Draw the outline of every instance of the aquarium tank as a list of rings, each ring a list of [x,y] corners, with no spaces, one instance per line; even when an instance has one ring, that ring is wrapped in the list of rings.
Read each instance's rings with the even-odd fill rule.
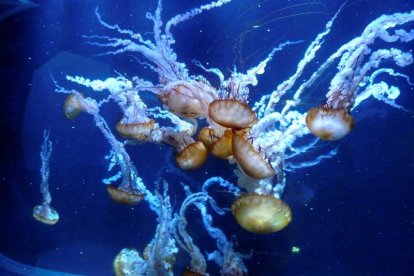
[[[281,0],[125,0],[17,1],[0,1],[0,65],[1,139],[0,194],[1,198],[0,275],[388,275],[412,275],[414,268],[414,2],[410,0]]]

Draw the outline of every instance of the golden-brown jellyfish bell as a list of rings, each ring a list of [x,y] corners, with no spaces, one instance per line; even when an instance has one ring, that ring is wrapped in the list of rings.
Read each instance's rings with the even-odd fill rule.
[[[204,127],[199,134],[199,140],[203,142],[213,155],[220,158],[226,159],[232,155],[232,130],[228,129],[223,132],[214,128],[208,127]]]
[[[256,115],[245,102],[235,99],[218,99],[210,103],[208,112],[209,118],[218,124],[224,127],[228,128],[239,129],[244,128],[252,124],[256,121]]]
[[[186,170],[195,169],[200,167],[204,164],[207,159],[208,153],[207,149],[203,142],[199,141],[190,144],[185,147],[184,149],[180,150],[176,156],[176,161],[178,165],[181,169]]]
[[[263,179],[271,177],[275,175],[275,171],[266,159],[262,153],[255,149],[251,143],[247,140],[235,132],[233,132],[232,139],[232,149],[233,155],[237,161],[240,166],[247,175],[255,179]]]
[[[113,186],[112,184],[108,184],[107,186],[106,184],[106,189],[110,198],[114,201],[121,204],[131,206],[131,205],[135,205],[141,202],[141,201],[144,197],[144,194],[137,193],[133,191]]]
[[[116,125],[116,129],[118,133],[124,137],[129,139],[133,139],[141,141],[145,140],[149,137],[151,132],[154,128],[155,124],[155,122],[153,119],[149,119],[145,122],[139,123],[122,123],[122,121],[119,121]]]
[[[84,112],[84,107],[79,97],[82,97],[77,94],[71,94],[65,99],[63,107],[64,114],[67,119],[72,120],[76,118],[83,110]]]
[[[211,150],[212,155],[213,155],[220,158],[225,159],[229,157],[233,154],[232,149],[232,131],[231,129],[227,129],[222,136],[217,139],[212,145]]]
[[[201,129],[199,133],[198,139],[203,142],[208,149],[211,149],[214,142],[215,143],[217,141],[219,133],[218,132],[215,128],[207,127],[205,127]]]
[[[350,133],[353,128],[355,124],[354,120],[344,108],[336,109],[330,107],[318,106],[320,107],[313,108],[308,111],[306,118],[306,124],[310,131],[316,136],[323,140],[330,140],[328,141],[338,140]]]
[[[43,204],[42,205],[38,205],[34,207],[32,214],[35,219],[45,224],[49,225],[53,225],[57,223],[59,219],[59,215],[57,211],[49,205]]]
[[[216,89],[206,82],[199,80],[201,81],[190,80],[192,81],[180,81],[169,83],[159,96],[162,102],[168,107],[170,111],[179,116],[187,118],[198,118],[206,116],[208,105],[217,97],[216,93]]]
[[[134,249],[130,248],[124,248],[118,253],[114,259],[113,264],[114,273],[116,276],[120,276],[135,275],[137,266],[141,263],[141,258],[138,251]]]
[[[237,198],[232,205],[232,212],[238,223],[241,227],[250,232],[260,234],[267,234],[279,231],[286,227],[290,222],[292,218],[291,210],[287,204],[271,195],[246,194]]]

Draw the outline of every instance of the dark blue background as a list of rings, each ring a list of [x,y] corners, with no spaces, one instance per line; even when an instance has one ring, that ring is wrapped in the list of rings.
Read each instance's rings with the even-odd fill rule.
[[[92,118],[84,114],[72,123],[64,119],[60,108],[65,96],[54,93],[50,73],[60,82],[70,87],[64,80],[64,74],[77,74],[92,78],[104,78],[115,75],[114,70],[130,76],[136,75],[155,81],[156,77],[128,55],[96,57],[103,49],[86,44],[83,35],[112,34],[98,24],[93,11],[98,4],[105,21],[151,36],[152,26],[150,21],[145,19],[145,11],[155,11],[157,1],[114,1],[49,1],[9,17],[0,23],[0,121],[1,125],[0,208],[1,223],[0,252],[18,262],[53,270],[92,275],[110,275],[112,258],[124,247],[134,247],[141,251],[152,238],[155,227],[155,215],[143,204],[130,208],[117,205],[108,199],[100,179],[109,175],[104,157],[109,151],[108,145],[93,123]],[[353,114],[358,124],[350,136],[334,144],[324,143],[296,161],[309,160],[338,146],[339,154],[315,167],[288,174],[284,198],[291,206],[294,218],[285,230],[272,235],[259,236],[248,233],[239,228],[230,214],[214,218],[214,224],[222,228],[229,238],[235,234],[236,252],[247,253],[253,248],[254,256],[246,262],[251,275],[408,275],[413,269],[414,252],[414,119],[412,113],[403,112],[371,99],[363,103]],[[276,11],[305,1],[245,1],[237,1],[199,16],[174,28],[173,32],[177,42],[174,49],[193,74],[203,73],[190,62],[195,59],[228,73],[235,65],[240,72],[258,64],[275,45],[286,40],[306,40],[301,44],[292,46],[277,54],[252,92],[253,100],[270,91],[293,73],[306,48],[340,6],[343,1],[322,1]],[[179,182],[189,184],[195,192],[208,176],[219,175],[229,180],[235,180],[231,168],[225,162],[211,157],[204,168],[184,174],[174,169],[173,152],[166,147],[153,145],[128,148],[139,173],[152,190],[154,180],[161,176],[168,180],[174,211],[179,207],[184,196]],[[414,8],[413,1],[369,1],[350,1],[335,23],[315,61],[322,61],[340,46],[361,33],[367,24],[382,14],[409,11]],[[50,187],[53,198],[52,205],[60,212],[61,220],[53,227],[40,224],[33,219],[31,213],[33,206],[42,202],[39,191],[40,145],[44,128],[50,128],[54,148],[51,161]],[[308,91],[301,107],[304,110],[323,101],[329,81],[335,72],[334,65],[324,78]],[[198,212],[190,212],[188,229],[203,252],[213,250],[212,242],[202,228]],[[163,22],[176,14],[205,3],[206,1],[171,1],[164,2]],[[397,102],[414,111],[414,90],[401,79],[387,78],[392,84],[400,87],[403,94]],[[122,116],[116,106],[111,104],[101,111],[110,124]],[[221,206],[230,206],[233,199],[227,192],[213,192]],[[189,263],[189,257],[180,250],[175,270],[177,274]],[[217,265],[210,262],[208,268],[213,276],[218,273]],[[414,47],[412,43],[397,46],[408,51]],[[399,70],[413,76],[413,66]],[[247,33],[241,48],[238,43],[241,33]],[[290,253],[293,246],[301,247],[300,254]],[[146,102],[157,103],[152,97],[146,96]],[[263,25],[252,31],[252,25]],[[214,76],[206,76],[216,83]],[[308,68],[309,75],[314,65]]]

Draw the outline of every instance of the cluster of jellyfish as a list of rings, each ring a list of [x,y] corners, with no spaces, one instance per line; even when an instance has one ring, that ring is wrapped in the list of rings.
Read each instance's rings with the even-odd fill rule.
[[[100,24],[121,38],[96,35],[86,37],[89,44],[111,49],[104,54],[115,55],[131,52],[140,54],[150,63],[149,68],[158,75],[158,83],[152,83],[137,76],[129,79],[121,75],[103,80],[92,80],[79,76],[66,76],[66,81],[82,85],[87,89],[109,93],[106,99],[98,101],[78,91],[65,88],[55,80],[56,92],[67,94],[62,108],[67,119],[74,120],[82,113],[90,114],[111,147],[110,168],[119,166],[119,172],[104,181],[109,197],[119,204],[132,205],[145,201],[158,217],[158,225],[153,239],[141,253],[134,249],[123,249],[114,259],[115,275],[171,275],[178,250],[182,249],[190,255],[191,262],[183,275],[207,275],[206,260],[186,230],[185,210],[192,204],[199,210],[207,233],[217,241],[217,250],[207,256],[221,266],[221,275],[247,275],[247,269],[243,263],[244,256],[234,251],[233,245],[219,228],[213,226],[208,206],[218,215],[226,212],[216,205],[208,190],[213,185],[224,187],[236,196],[230,208],[237,223],[246,230],[258,234],[274,233],[286,227],[292,219],[292,213],[288,205],[281,199],[286,182],[285,173],[290,166],[285,160],[304,153],[321,139],[330,141],[341,139],[351,132],[355,124],[350,112],[368,98],[374,98],[396,108],[405,109],[395,102],[400,93],[399,88],[375,80],[380,73],[403,78],[411,85],[409,78],[391,68],[381,68],[383,60],[392,61],[395,66],[404,67],[413,63],[412,53],[396,49],[396,43],[405,43],[414,39],[414,30],[403,29],[407,23],[414,21],[414,11],[381,16],[368,24],[362,34],[344,44],[321,64],[305,81],[298,83],[307,67],[313,60],[343,7],[327,23],[324,30],[311,42],[293,74],[256,103],[249,103],[249,89],[258,84],[258,76],[265,73],[266,66],[278,52],[298,42],[288,40],[274,48],[265,59],[245,72],[234,71],[227,77],[218,68],[208,68],[199,63],[195,63],[206,72],[213,73],[220,81],[220,87],[213,87],[205,77],[190,74],[185,64],[178,61],[172,47],[175,42],[171,28],[205,11],[227,4],[232,0],[218,0],[173,17],[164,25],[161,18],[162,4],[160,0],[154,14],[147,13],[147,18],[153,22],[153,39],[146,39],[142,35],[105,22],[97,8],[95,13]],[[168,193],[168,186],[164,183],[162,192],[147,189],[125,148],[126,144],[141,145],[145,143],[167,144],[176,150],[175,163],[182,170],[192,170],[202,167],[209,154],[228,161],[235,169],[237,184],[216,176],[207,179],[200,191],[194,193],[184,186],[187,196],[177,213],[173,213]],[[41,153],[43,203],[32,210],[34,218],[46,224],[54,225],[60,217],[50,205],[51,199],[48,189],[48,168],[52,145],[49,139],[49,132],[45,132]],[[302,113],[296,109],[304,92],[335,63],[337,71],[331,82],[325,103]],[[116,135],[100,114],[100,107],[111,100],[118,104],[123,116],[114,127]],[[148,107],[139,94],[145,92],[156,94],[162,107]],[[316,165],[323,158],[335,154],[330,152],[313,160],[294,165],[298,168]],[[309,134],[316,136],[312,143],[296,148],[295,141]],[[390,48],[378,49],[374,46],[378,40],[382,45],[391,44]],[[160,125],[159,118],[168,120],[171,125]],[[207,125],[198,131],[198,122],[203,120]],[[282,109],[278,111],[282,98],[285,103]]]

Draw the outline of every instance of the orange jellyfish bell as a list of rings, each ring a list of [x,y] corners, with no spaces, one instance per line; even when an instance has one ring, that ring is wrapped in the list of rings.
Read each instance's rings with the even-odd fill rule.
[[[232,130],[228,129],[227,129],[222,136],[217,139],[212,145],[211,150],[212,155],[213,155],[220,158],[225,159],[229,157],[233,154],[232,149]]]
[[[236,99],[219,99],[210,103],[208,113],[210,118],[215,122],[220,125],[228,128],[239,129],[246,127],[250,125],[256,121],[256,114],[250,108],[246,103]]]
[[[199,141],[194,142],[188,145],[178,153],[176,157],[176,161],[179,167],[184,170],[195,169],[200,167],[204,164],[207,159],[208,153],[207,149],[203,142]]]
[[[124,248],[118,253],[114,259],[113,263],[114,275],[119,276],[134,275],[135,272],[136,274],[136,266],[139,265],[141,258],[138,251],[136,249],[128,248]]]
[[[241,227],[250,232],[260,234],[267,234],[279,231],[286,227],[290,222],[292,218],[291,210],[287,204],[271,195],[246,194],[237,198],[232,205],[232,212],[238,223]]]
[[[75,94],[71,94],[65,99],[63,107],[64,114],[67,119],[72,120],[76,118],[83,110],[84,112],[84,107],[81,102],[79,98],[79,95]]]
[[[159,97],[166,106],[175,114],[182,117],[191,118],[196,118],[205,117],[207,110],[208,104],[213,101],[216,96],[216,90],[210,85],[202,81],[189,81],[185,82],[181,81],[172,83],[166,86],[163,92]]]
[[[39,205],[35,206],[32,213],[34,218],[39,221],[45,224],[49,225],[53,225],[57,223],[59,219],[59,215],[57,211],[55,209],[48,205],[42,204],[44,205]]]
[[[353,128],[355,124],[354,120],[350,114],[343,108],[339,109],[335,109],[330,107],[326,107],[320,106],[309,110],[306,117],[306,124],[310,131],[316,136],[323,140],[330,140],[328,141],[338,140],[350,133]]]
[[[109,184],[105,186],[110,198],[116,202],[125,205],[135,205],[139,203],[144,197],[144,195],[139,193],[135,193],[135,192],[113,186],[112,184]]]
[[[155,121],[153,119],[149,119],[145,122],[139,123],[122,123],[120,120],[116,125],[116,129],[119,134],[126,138],[131,139],[135,139],[140,141],[144,140],[148,138],[155,125]]]
[[[203,142],[208,149],[211,149],[214,142],[217,141],[218,137],[218,133],[216,129],[208,127],[205,127],[201,129],[199,133],[198,139]]]
[[[233,155],[244,172],[249,176],[256,179],[263,179],[271,177],[275,175],[275,171],[265,158],[251,145],[245,138],[241,137],[235,132],[233,132],[232,139],[232,149]]]

